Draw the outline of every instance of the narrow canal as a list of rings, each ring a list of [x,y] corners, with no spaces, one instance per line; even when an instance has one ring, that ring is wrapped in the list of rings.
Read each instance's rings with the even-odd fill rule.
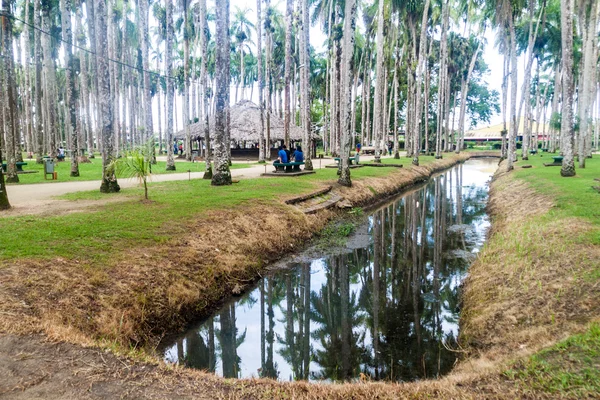
[[[165,340],[161,347],[165,360],[212,372],[225,377],[270,377],[282,380],[307,379],[311,381],[340,381],[366,378],[375,380],[408,381],[440,376],[450,371],[456,361],[459,314],[460,287],[469,267],[485,240],[489,224],[485,209],[488,193],[487,184],[497,165],[496,159],[474,159],[438,175],[416,190],[392,200],[370,214],[350,238],[343,251],[327,252],[307,262],[295,263],[259,281],[256,288],[242,297],[234,299],[211,317],[179,336]]]

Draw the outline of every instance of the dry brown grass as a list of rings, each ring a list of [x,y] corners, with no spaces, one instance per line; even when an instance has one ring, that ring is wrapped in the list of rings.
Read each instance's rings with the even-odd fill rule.
[[[78,261],[58,258],[50,261],[20,260],[0,269],[0,331],[16,333],[43,332],[58,339],[70,337],[72,342],[83,343],[82,338],[108,338],[124,343],[153,343],[165,333],[178,330],[193,318],[201,317],[212,311],[221,299],[233,293],[239,293],[256,280],[266,263],[292,250],[308,239],[328,219],[304,215],[287,206],[255,204],[242,209],[215,213],[189,224],[187,234],[155,248],[137,248],[116,256],[112,263],[102,268],[81,265]]]
[[[355,206],[366,206],[383,200],[389,197],[399,193],[420,182],[424,182],[435,173],[451,167],[458,162],[463,162],[471,157],[469,153],[462,153],[458,155],[453,154],[443,159],[437,160],[430,164],[422,166],[414,166],[410,165],[400,169],[394,169],[384,176],[380,177],[371,177],[367,179],[355,180],[350,188],[339,185],[334,187],[334,191],[351,202]]]
[[[587,271],[597,269],[600,262],[600,248],[579,244],[575,238],[593,228],[588,222],[574,218],[563,218],[556,220],[540,217],[549,212],[554,205],[552,199],[533,191],[525,182],[516,180],[501,169],[492,185],[489,207],[493,220],[493,229],[488,242],[470,270],[470,274],[465,283],[463,314],[461,318],[462,338],[468,344],[473,356],[472,362],[487,360],[493,364],[530,353],[584,329],[589,321],[600,315],[600,291],[597,284],[583,277]]]

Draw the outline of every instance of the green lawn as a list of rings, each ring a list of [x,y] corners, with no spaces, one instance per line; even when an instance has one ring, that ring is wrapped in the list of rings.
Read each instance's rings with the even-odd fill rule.
[[[576,168],[576,177],[561,177],[560,166],[546,167],[542,164],[552,162],[549,154],[531,156],[527,161],[519,160],[515,165],[514,177],[527,181],[533,189],[554,199],[555,206],[547,213],[538,217],[533,223],[537,228],[532,227],[532,238],[539,234],[539,227],[550,226],[557,221],[566,221],[574,218],[581,219],[590,224],[591,228],[564,237],[562,244],[564,251],[572,251],[573,245],[583,245],[583,249],[600,246],[600,194],[591,188],[600,184],[593,179],[600,178],[600,157],[586,160],[586,169]],[[524,360],[517,362],[503,374],[525,391],[541,391],[557,397],[578,398],[596,397],[600,392],[600,324],[591,324],[585,333],[571,336],[562,342],[543,350]],[[583,265],[577,265],[582,272],[573,275],[571,279],[589,287],[600,280],[600,264],[594,259]],[[523,246],[524,258],[529,252],[528,246]],[[589,317],[593,320],[599,316],[590,312]],[[532,165],[534,168],[522,169],[526,164]],[[588,312],[581,310],[584,315]]]
[[[535,190],[553,197],[556,202],[556,207],[543,217],[550,220],[562,217],[578,217],[586,219],[597,228],[588,238],[593,245],[600,245],[600,193],[593,190],[591,186],[599,186],[600,182],[594,181],[595,178],[600,178],[600,156],[586,160],[586,169],[581,169],[576,167],[576,177],[560,177],[560,166],[545,167],[542,163],[552,163],[551,155],[547,154],[542,155],[530,156],[528,161],[518,161],[515,165],[515,173],[517,178],[526,180]],[[533,165],[531,169],[524,169],[520,166],[528,164]]]
[[[46,183],[74,181],[81,181],[100,180],[102,176],[102,163],[101,158],[91,159],[92,163],[79,164],[80,177],[70,177],[70,163],[69,159],[63,162],[55,163],[55,169],[58,178],[56,181],[44,179],[43,168],[43,164],[36,164],[35,160],[25,159],[28,164],[22,168],[26,171],[37,171],[36,173],[24,174],[19,174],[19,184]],[[176,171],[166,171],[166,161],[158,161],[157,165],[153,165],[153,174],[179,173],[188,171],[195,172],[203,172],[205,169],[205,162],[176,162]],[[256,164],[248,163],[235,163],[229,168],[234,169],[247,168]]]
[[[71,258],[86,258],[91,260],[102,261],[119,251],[132,247],[145,246],[164,241],[184,230],[187,223],[205,212],[242,206],[250,201],[269,202],[282,195],[291,196],[310,192],[320,184],[337,180],[337,169],[318,169],[315,174],[293,177],[245,179],[229,187],[213,187],[208,180],[197,179],[190,181],[158,182],[149,184],[149,196],[152,203],[140,203],[143,193],[141,188],[124,189],[118,194],[103,194],[98,191],[80,192],[64,195],[59,198],[75,201],[80,200],[95,200],[111,198],[124,198],[123,202],[99,207],[97,211],[76,213],[51,217],[27,216],[4,218],[0,219],[0,231],[11,232],[10,240],[4,240],[0,252],[0,260],[15,258],[51,258],[59,256]],[[364,167],[351,170],[351,177],[356,180],[388,175],[397,169]],[[59,165],[68,168],[68,162]],[[424,162],[429,157],[421,157]],[[202,165],[195,162],[194,167]],[[179,171],[183,170],[178,162]]]
[[[600,392],[600,325],[592,324],[585,333],[573,336],[547,349],[541,351],[524,361],[518,362],[510,369],[504,372],[505,376],[520,386],[530,391],[542,391],[556,396],[574,398],[595,398]]]

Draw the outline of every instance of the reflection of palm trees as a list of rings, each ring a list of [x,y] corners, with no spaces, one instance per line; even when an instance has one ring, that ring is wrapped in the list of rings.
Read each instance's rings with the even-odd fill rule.
[[[279,340],[278,352],[291,369],[293,379],[317,379],[345,380],[356,378],[361,372],[378,379],[413,380],[442,374],[450,370],[455,360],[455,355],[443,346],[443,342],[454,344],[458,320],[459,285],[469,264],[464,258],[448,256],[455,249],[471,252],[482,234],[448,227],[453,224],[479,225],[485,214],[485,188],[462,187],[462,174],[460,165],[456,170],[435,177],[423,189],[407,195],[396,203],[375,212],[368,223],[373,240],[367,248],[354,250],[351,254],[330,256],[323,261],[325,283],[317,290],[311,291],[311,264],[302,264],[260,283],[259,290],[241,301],[251,304],[257,302],[256,296],[260,296],[261,328],[261,377],[279,377],[278,366],[274,363],[275,340]],[[190,366],[214,370],[215,360],[215,331],[211,320],[178,346],[180,360]],[[219,339],[224,376],[239,376],[239,362],[236,348],[246,336],[236,337],[235,307],[231,304],[221,312],[216,335]],[[281,324],[284,334],[276,338],[275,323]],[[281,311],[283,318],[275,320],[274,307]],[[313,360],[313,371],[309,371]]]
[[[350,282],[349,265],[346,261],[346,256],[336,256],[327,261],[327,283],[321,287],[319,293],[313,292],[311,298],[312,307],[311,318],[319,327],[312,332],[312,337],[319,340],[322,348],[315,350],[313,357],[315,362],[321,366],[321,370],[311,375],[317,379],[346,380],[359,375],[361,363],[364,359],[364,349],[359,344],[364,338],[362,333],[353,331],[352,327],[359,327],[362,321],[355,293],[350,293]]]

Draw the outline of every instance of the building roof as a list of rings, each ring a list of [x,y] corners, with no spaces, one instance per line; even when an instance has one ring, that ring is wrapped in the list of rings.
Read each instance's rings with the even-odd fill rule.
[[[501,133],[504,126],[501,122],[501,124],[494,125],[486,127],[476,129],[465,132],[465,140],[501,140],[502,138]],[[549,133],[547,124],[540,123],[539,126],[538,133],[537,131],[538,136],[543,135],[543,132]],[[519,136],[523,135],[524,131],[524,124],[525,118],[522,117],[519,124],[518,131]],[[536,134],[537,123],[534,121],[532,129],[532,134]],[[509,124],[507,122],[507,128],[509,128]]]
[[[230,129],[231,139],[237,142],[244,141],[258,142],[261,129],[260,112],[260,108],[252,102],[247,100],[243,100],[230,107]],[[270,136],[271,140],[284,140],[284,121],[274,113],[271,113],[270,121],[271,125]],[[203,121],[189,125],[192,138],[204,139],[203,126]],[[290,140],[301,140],[303,136],[303,132],[301,128],[292,123],[290,125]],[[212,139],[214,136],[215,116],[211,115],[209,119],[209,132]],[[179,140],[185,138],[185,130],[180,130],[174,137]]]

